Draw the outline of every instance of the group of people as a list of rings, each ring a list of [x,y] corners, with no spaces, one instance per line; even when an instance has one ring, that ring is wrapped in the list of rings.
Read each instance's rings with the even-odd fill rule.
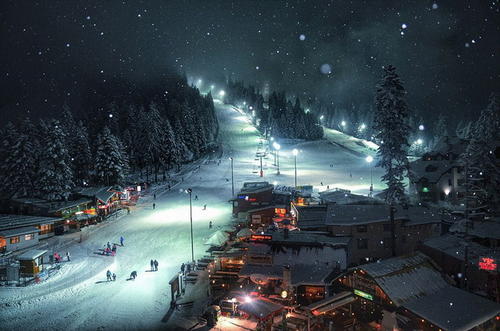
[[[115,281],[116,279],[116,275],[115,273],[111,273],[110,269],[109,271],[108,269],[106,274],[107,278],[107,281]]]
[[[153,259],[150,261],[151,271],[158,271],[158,266],[159,264],[157,260],[155,259],[154,261]]]
[[[110,256],[108,255],[115,256],[117,251],[117,247],[116,244],[111,245],[110,242],[108,242],[103,250],[103,255]],[[123,247],[123,244],[122,245]]]
[[[191,272],[191,268],[192,268],[191,264],[189,262],[188,264],[182,263],[181,268],[181,272],[183,275],[188,274]],[[194,266],[193,269],[194,271]]]

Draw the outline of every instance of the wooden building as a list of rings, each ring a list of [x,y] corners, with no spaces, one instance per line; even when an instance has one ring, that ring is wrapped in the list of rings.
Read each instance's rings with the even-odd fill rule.
[[[33,249],[24,253],[17,257],[20,264],[20,275],[23,277],[34,277],[43,271],[44,257],[47,252],[46,250],[41,250]]]

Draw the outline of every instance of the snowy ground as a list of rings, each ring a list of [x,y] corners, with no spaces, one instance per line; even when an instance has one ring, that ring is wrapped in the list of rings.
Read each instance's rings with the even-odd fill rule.
[[[182,263],[191,259],[189,224],[189,199],[184,190],[191,187],[199,199],[193,202],[194,240],[195,258],[203,256],[206,248],[203,243],[213,230],[208,230],[208,223],[211,219],[216,227],[230,223],[231,205],[228,201],[231,197],[231,171],[229,157],[234,157],[235,191],[241,186],[243,182],[260,180],[255,152],[266,150],[267,142],[261,142],[259,134],[244,115],[229,106],[216,103],[220,124],[220,138],[224,152],[221,163],[200,161],[187,167],[182,181],[170,191],[157,190],[156,210],[152,210],[150,201],[135,210],[131,214],[102,224],[92,229],[83,242],[70,241],[66,249],[71,252],[72,262],[65,262],[58,273],[43,283],[22,288],[0,288],[0,329],[10,330],[63,329],[151,329],[164,327],[161,321],[169,307],[169,281]],[[277,176],[272,154],[264,160],[264,180],[282,185],[293,185],[294,173],[292,148],[301,150],[297,157],[298,185],[313,184],[317,188],[336,187],[347,188],[356,193],[368,194],[370,179],[370,167],[363,158],[323,139],[319,142],[281,143],[280,164],[281,175]],[[125,247],[119,247],[117,257],[108,257],[94,254],[109,241],[117,243],[121,234],[125,239]],[[159,263],[159,272],[148,272],[150,259],[157,259]],[[117,275],[117,282],[106,282],[105,272],[109,269]],[[374,169],[375,190],[382,188],[379,182],[380,169]],[[135,281],[126,280],[133,269],[139,273]],[[203,204],[207,204],[207,210],[203,210]]]

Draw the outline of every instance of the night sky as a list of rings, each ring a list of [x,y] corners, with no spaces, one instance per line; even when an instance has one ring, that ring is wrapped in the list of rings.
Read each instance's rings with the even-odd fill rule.
[[[405,82],[410,107],[432,117],[442,111],[455,118],[462,116],[473,118],[487,103],[488,95],[500,87],[500,4],[498,0],[464,1],[427,1],[423,0],[373,1],[143,1],[36,1],[2,0],[1,4],[0,69],[2,78],[0,84],[2,114],[29,110],[34,114],[54,112],[66,102],[77,108],[81,106],[80,97],[85,89],[96,79],[112,83],[114,77],[141,84],[172,70],[183,72],[193,79],[202,78],[205,84],[220,84],[228,77],[254,84],[262,90],[266,85],[272,90],[285,90],[290,96],[317,97],[340,106],[373,102],[373,93],[383,65],[394,64]]]

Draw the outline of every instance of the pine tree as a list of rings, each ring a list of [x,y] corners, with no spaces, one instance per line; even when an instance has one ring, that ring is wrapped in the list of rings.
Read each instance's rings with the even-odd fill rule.
[[[11,197],[15,194],[15,181],[13,175],[15,164],[11,158],[15,151],[14,151],[19,134],[16,128],[12,122],[8,122],[5,126],[0,133],[1,133],[2,140],[0,146],[0,187],[3,195]]]
[[[39,190],[39,197],[49,200],[58,200],[67,198],[73,185],[73,176],[70,165],[70,156],[66,144],[64,131],[58,120],[52,120],[48,123],[41,122],[41,127],[44,137],[41,145],[44,149],[40,156],[40,165],[38,171],[37,187]]]
[[[74,149],[78,151],[73,157],[73,166],[75,178],[75,182],[78,185],[83,185],[90,182],[91,176],[91,169],[92,157],[87,129],[81,121],[78,124],[74,135],[75,137],[73,141]]]
[[[434,147],[435,147],[438,142],[443,139],[443,138],[448,136],[447,119],[443,114],[439,114],[438,119],[435,126],[433,131]]]
[[[123,181],[125,174],[126,160],[124,159],[123,146],[107,127],[104,128],[97,138],[97,149],[95,161],[95,174],[98,182],[105,185],[110,185],[119,184]]]
[[[469,143],[461,159],[466,168],[466,183],[469,195],[464,199],[467,199],[467,205],[472,213],[490,212],[492,208],[500,204],[500,168],[496,160],[495,150],[500,139],[500,110],[498,98],[495,94],[491,94],[487,108],[482,111],[480,117],[474,125]]]
[[[384,77],[377,87],[376,100],[376,109],[374,127],[376,133],[376,137],[380,143],[377,153],[379,160],[378,165],[385,169],[386,173],[382,177],[388,187],[386,193],[386,201],[392,205],[397,202],[406,203],[404,191],[405,184],[403,182],[408,169],[407,148],[409,147],[408,140],[408,110],[407,105],[404,99],[406,92],[396,72],[396,68],[391,65],[384,69]]]

